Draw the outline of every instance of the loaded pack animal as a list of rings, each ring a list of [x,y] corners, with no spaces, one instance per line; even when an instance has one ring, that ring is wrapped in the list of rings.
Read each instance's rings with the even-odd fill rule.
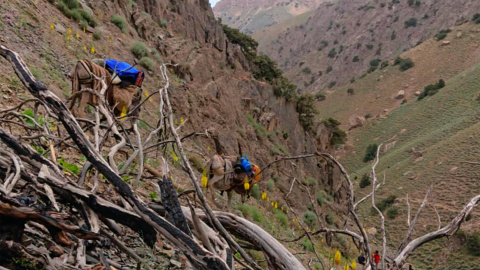
[[[95,59],[93,60],[85,59],[77,62],[77,63],[69,74],[72,81],[72,97],[69,104],[69,108],[74,116],[82,118],[85,116],[85,108],[87,104],[94,106],[98,106],[99,96],[103,86],[101,80],[103,80],[107,86],[106,96],[106,100],[109,106],[113,109],[116,116],[128,112],[131,108],[139,104],[141,95],[141,87],[144,77],[144,73],[123,62],[109,59]],[[82,92],[82,86],[92,90]],[[75,108],[77,99],[81,100]]]
[[[234,156],[214,155],[206,164],[204,171],[206,179],[206,197],[210,191],[212,201],[215,202],[215,190],[226,191],[228,195],[227,210],[231,210],[231,202],[233,191],[241,195],[242,204],[246,200],[245,196],[249,197],[253,187],[260,179],[262,175],[258,175],[259,170],[258,166],[252,164],[250,170],[242,168],[242,161],[248,161],[248,159]]]

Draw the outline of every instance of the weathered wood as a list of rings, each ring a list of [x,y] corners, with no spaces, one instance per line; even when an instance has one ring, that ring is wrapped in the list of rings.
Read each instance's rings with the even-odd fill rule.
[[[0,54],[12,63],[14,69],[17,75],[32,95],[45,103],[52,112],[57,115],[59,120],[87,160],[115,187],[118,193],[131,205],[144,221],[151,225],[179,248],[191,262],[193,266],[199,269],[228,269],[229,267],[217,255],[213,254],[201,246],[191,238],[180,230],[148,208],[145,205],[107,162],[103,158],[101,154],[97,151],[89,140],[76,120],[61,100],[44,86],[40,83],[36,81],[26,65],[18,54],[2,45],[0,45]],[[12,142],[4,141],[7,145]]]
[[[281,270],[300,270],[305,268],[288,250],[271,235],[257,225],[247,220],[230,213],[214,211],[215,215],[225,228],[239,238],[246,240],[259,247],[265,255],[270,269]],[[206,220],[206,216],[204,212],[200,211],[196,211],[197,215],[202,219]]]
[[[178,228],[191,237],[191,232],[184,215],[180,204],[177,195],[177,193],[173,185],[172,181],[170,177],[165,175],[162,181],[157,181],[161,191],[161,196],[162,202],[164,207],[167,212],[167,219],[172,223]]]

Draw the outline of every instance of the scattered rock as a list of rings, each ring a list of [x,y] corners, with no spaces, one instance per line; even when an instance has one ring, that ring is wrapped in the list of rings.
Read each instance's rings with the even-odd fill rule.
[[[385,145],[383,152],[385,153],[389,150],[391,149],[396,145],[397,141],[392,141],[394,142],[391,142]]]
[[[167,250],[171,250],[172,248],[172,246],[168,244],[164,243],[163,248]]]
[[[419,96],[421,93],[421,91],[417,91],[413,94],[415,94],[415,96]]]
[[[452,167],[449,171],[449,172],[453,172],[457,170],[459,168],[457,167]]]
[[[165,36],[163,34],[159,34],[158,36],[157,34],[157,38],[160,40],[164,40]]]
[[[405,97],[405,92],[404,90],[400,90],[397,94],[395,98],[398,100],[404,99]]]
[[[58,23],[57,22],[54,26],[56,31],[60,33],[61,34],[62,34],[66,33],[66,30],[64,26]]]
[[[449,41],[442,41],[441,46],[447,46],[451,44],[451,42]]]
[[[464,33],[460,31],[458,32],[457,32],[456,36],[457,38],[461,38],[463,34]]]
[[[95,15],[94,14],[92,9],[86,4],[84,0],[80,1],[79,2],[82,8],[83,9],[91,16]]]
[[[422,160],[423,160],[423,154],[421,152],[417,151],[416,150],[415,148],[411,148],[410,150],[411,156],[411,161],[414,163],[416,163]]]
[[[389,113],[391,111],[388,109],[384,109],[383,113],[384,112],[385,113]]]
[[[167,34],[169,38],[173,38],[174,36],[174,35],[171,31],[167,31]]]
[[[364,117],[356,115],[352,115],[349,119],[349,130],[351,130],[355,128],[362,127],[364,124],[366,120]]]
[[[373,228],[370,228],[367,230],[369,234],[375,236],[377,233],[377,229],[375,227],[371,227]]]
[[[406,129],[402,129],[400,132],[400,134],[402,134],[406,132],[408,130]]]
[[[175,260],[171,259],[170,262],[171,264],[179,268],[183,267],[181,266],[183,265],[179,262]]]
[[[65,253],[64,252],[62,248],[56,245],[52,245],[48,250],[49,251],[51,256],[54,257],[58,257]]]

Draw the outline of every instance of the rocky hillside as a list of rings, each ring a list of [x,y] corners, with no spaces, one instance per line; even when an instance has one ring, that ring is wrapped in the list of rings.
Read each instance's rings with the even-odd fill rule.
[[[237,28],[246,33],[252,33],[270,26],[315,9],[319,4],[325,1],[325,0],[247,0],[222,0],[214,7],[214,11],[217,18],[221,18],[222,22],[234,28]]]
[[[472,15],[480,10],[480,2],[471,0],[453,1],[437,1],[433,0],[415,1],[374,1],[364,0],[360,1],[340,0],[321,4],[310,17],[280,31],[274,27],[275,36],[269,35],[269,28],[256,32],[256,36],[268,35],[268,39],[262,39],[260,47],[262,51],[272,57],[287,74],[303,91],[316,92],[344,84],[360,76],[369,70],[371,61],[377,59],[381,61],[393,59],[402,52],[414,47],[443,30],[447,30],[454,26],[471,19]]]

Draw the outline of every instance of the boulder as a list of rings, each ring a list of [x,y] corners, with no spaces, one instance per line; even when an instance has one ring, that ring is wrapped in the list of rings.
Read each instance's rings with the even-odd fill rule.
[[[55,30],[61,34],[65,34],[66,32],[66,30],[64,26],[58,23],[57,22],[54,26]]]
[[[401,100],[405,98],[405,92],[404,90],[400,90],[395,97],[397,100]]]
[[[421,91],[417,91],[413,94],[415,94],[415,96],[419,96],[421,93]]]
[[[441,46],[447,46],[451,44],[451,42],[446,40],[447,41],[442,41]]]
[[[362,127],[364,124],[366,120],[364,117],[356,115],[352,115],[349,119],[349,130],[351,130],[355,128]]]
[[[458,31],[456,35],[457,38],[461,38],[463,34],[461,31]]]

